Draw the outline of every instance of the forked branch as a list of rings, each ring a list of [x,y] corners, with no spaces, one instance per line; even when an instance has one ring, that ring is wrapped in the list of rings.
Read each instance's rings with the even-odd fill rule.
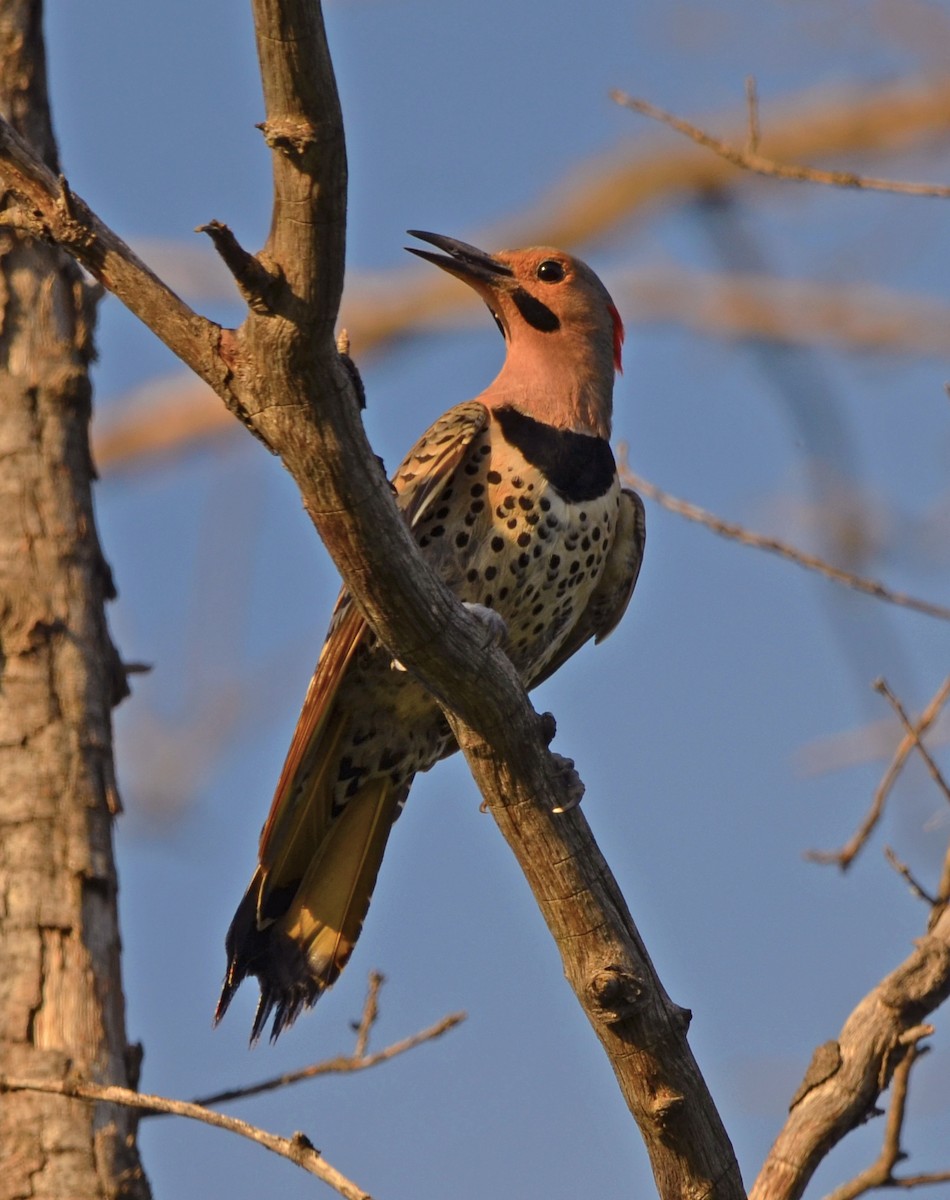
[[[765,176],[788,181],[809,182],[844,188],[887,192],[910,196],[950,199],[950,186],[885,179],[842,170],[827,170],[807,165],[782,163],[761,154],[757,149],[760,134],[756,104],[756,140],[744,149],[710,134],[694,124],[642,99],[633,97],[617,89],[610,92],[612,99],[621,106],[663,123],[737,167]]]

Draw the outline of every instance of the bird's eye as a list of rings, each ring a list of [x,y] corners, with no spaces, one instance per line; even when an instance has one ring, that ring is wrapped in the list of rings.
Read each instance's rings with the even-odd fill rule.
[[[563,265],[559,262],[555,260],[545,260],[537,267],[537,277],[544,282],[553,283],[563,281],[565,273]]]

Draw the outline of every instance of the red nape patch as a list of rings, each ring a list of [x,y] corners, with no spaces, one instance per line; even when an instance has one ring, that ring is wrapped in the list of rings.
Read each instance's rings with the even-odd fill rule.
[[[614,363],[617,372],[623,374],[622,357],[622,350],[625,334],[623,323],[616,307],[610,302],[608,307],[613,323],[613,341]]]

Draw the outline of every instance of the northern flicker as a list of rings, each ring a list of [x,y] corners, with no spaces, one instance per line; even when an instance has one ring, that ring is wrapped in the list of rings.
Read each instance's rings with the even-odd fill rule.
[[[507,344],[501,373],[478,398],[450,409],[424,433],[393,477],[396,499],[424,555],[462,602],[494,611],[505,622],[502,646],[529,687],[544,680],[591,638],[600,641],[612,631],[626,609],[639,572],[645,537],[643,505],[634,492],[621,488],[609,443],[614,372],[621,367],[622,323],[609,294],[588,265],[558,250],[541,247],[492,254],[439,234],[409,232],[445,253],[411,250],[474,288],[488,306]],[[337,979],[359,936],[391,829],[415,776],[457,748],[437,703],[379,642],[344,589],[338,600],[260,839],[259,864],[227,934],[228,967],[215,1019],[220,1020],[244,977],[256,975],[261,991],[251,1037],[256,1041],[273,1011],[272,1040]]]

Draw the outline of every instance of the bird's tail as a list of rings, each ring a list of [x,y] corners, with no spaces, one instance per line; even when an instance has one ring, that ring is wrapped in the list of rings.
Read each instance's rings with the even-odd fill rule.
[[[275,878],[275,872],[259,866],[229,928],[226,942],[228,969],[215,1015],[215,1024],[222,1018],[238,986],[249,975],[257,976],[261,994],[252,1029],[251,1042],[257,1041],[273,1011],[272,1041],[335,981],[348,960],[361,931],[393,822],[408,790],[408,782],[395,788],[388,776],[368,781],[346,804],[326,829],[301,879],[285,882]]]

